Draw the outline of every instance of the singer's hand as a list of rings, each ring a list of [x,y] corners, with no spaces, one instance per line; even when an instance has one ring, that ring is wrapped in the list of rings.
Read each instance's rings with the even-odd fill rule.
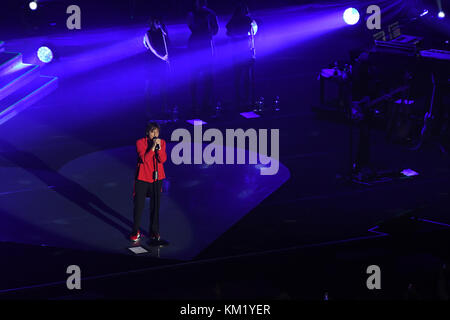
[[[158,138],[156,139],[154,139],[153,142],[152,151],[153,149],[153,152],[158,144],[160,148],[160,141],[162,141]]]

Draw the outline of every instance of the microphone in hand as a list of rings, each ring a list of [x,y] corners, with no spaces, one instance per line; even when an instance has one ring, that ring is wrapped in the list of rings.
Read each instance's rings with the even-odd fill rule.
[[[156,151],[160,150],[160,146],[159,143],[155,142],[160,138],[156,137],[152,137],[154,138],[152,139],[154,144],[156,144],[155,147],[155,151]]]

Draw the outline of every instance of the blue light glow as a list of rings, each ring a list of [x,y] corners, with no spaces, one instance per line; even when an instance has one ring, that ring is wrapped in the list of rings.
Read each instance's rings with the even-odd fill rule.
[[[360,17],[360,15],[357,9],[353,8],[349,8],[344,11],[343,18],[346,23],[350,25],[354,25],[355,24],[359,21]]]
[[[37,2],[33,1],[29,3],[29,8],[32,10],[36,10],[37,8]]]
[[[187,122],[195,126],[197,125],[201,125],[206,124],[208,123],[200,119],[190,119],[192,120],[187,120]]]
[[[51,49],[45,46],[39,48],[37,54],[40,61],[46,63],[50,63],[53,59],[53,53]]]
[[[438,14],[438,17],[442,19],[443,18],[445,18],[445,13],[442,11],[441,10]]]
[[[255,20],[253,20],[251,24],[253,32],[253,35],[257,35],[256,34],[258,30],[258,26]],[[249,35],[251,35],[250,31],[248,34]]]

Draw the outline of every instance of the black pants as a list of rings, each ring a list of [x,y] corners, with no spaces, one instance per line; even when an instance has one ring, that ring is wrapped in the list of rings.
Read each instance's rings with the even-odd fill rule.
[[[140,227],[142,214],[145,206],[145,201],[146,197],[151,197],[150,206],[150,219],[149,234],[159,234],[159,218],[160,198],[162,183],[162,179],[152,183],[136,180],[135,183],[134,210],[134,219],[133,234],[136,234]]]
[[[190,87],[192,102],[192,106],[194,113],[198,113],[202,112],[209,113],[213,111],[214,89],[213,51],[211,40],[207,39],[196,40],[190,39],[188,45],[189,51],[195,55],[195,60],[191,61],[190,72]]]

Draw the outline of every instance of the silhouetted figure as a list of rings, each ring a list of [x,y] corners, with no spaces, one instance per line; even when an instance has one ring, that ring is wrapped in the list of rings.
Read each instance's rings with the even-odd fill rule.
[[[202,103],[201,108],[203,112],[211,112],[213,103],[213,61],[214,51],[213,36],[218,33],[218,27],[217,16],[212,10],[208,8],[206,0],[196,0],[194,10],[188,14],[188,26],[191,31],[191,35],[188,41],[188,47],[191,54],[193,68],[191,74],[191,80],[190,87],[194,112],[198,113],[201,110],[198,102],[198,83],[201,79],[203,84]]]
[[[150,118],[166,118],[168,111],[168,93],[170,66],[169,62],[168,41],[169,43],[167,28],[159,19],[151,18],[150,21],[150,28],[147,32],[144,39],[144,44],[149,51],[149,59],[148,76],[146,82],[146,88],[149,99],[149,107],[147,116]]]
[[[448,278],[448,273],[446,264],[442,264],[439,269],[438,277],[437,282],[437,297],[439,300],[443,300],[447,301],[450,300],[450,296],[448,292],[449,283]]]
[[[254,71],[255,59],[254,36],[254,31],[252,25],[254,21],[249,15],[248,7],[244,3],[240,3],[236,8],[232,17],[226,26],[227,30],[227,35],[231,38],[232,45],[234,72],[235,96],[235,107],[240,111],[248,111],[243,109],[253,105],[255,101],[255,80]]]
[[[410,300],[414,301],[421,300],[421,296],[418,291],[417,292],[416,286],[411,283],[407,285],[409,286],[404,294],[404,300]]]
[[[372,115],[369,108],[365,106],[365,103],[361,103],[361,116],[358,122],[359,130],[359,140],[357,146],[356,161],[355,159],[354,167],[355,173],[361,173],[364,175],[369,174],[370,170],[370,127],[372,119]],[[362,52],[355,61],[353,68],[353,82],[352,91],[353,101],[364,101],[369,102],[371,94],[370,83],[370,69],[368,52]]]

